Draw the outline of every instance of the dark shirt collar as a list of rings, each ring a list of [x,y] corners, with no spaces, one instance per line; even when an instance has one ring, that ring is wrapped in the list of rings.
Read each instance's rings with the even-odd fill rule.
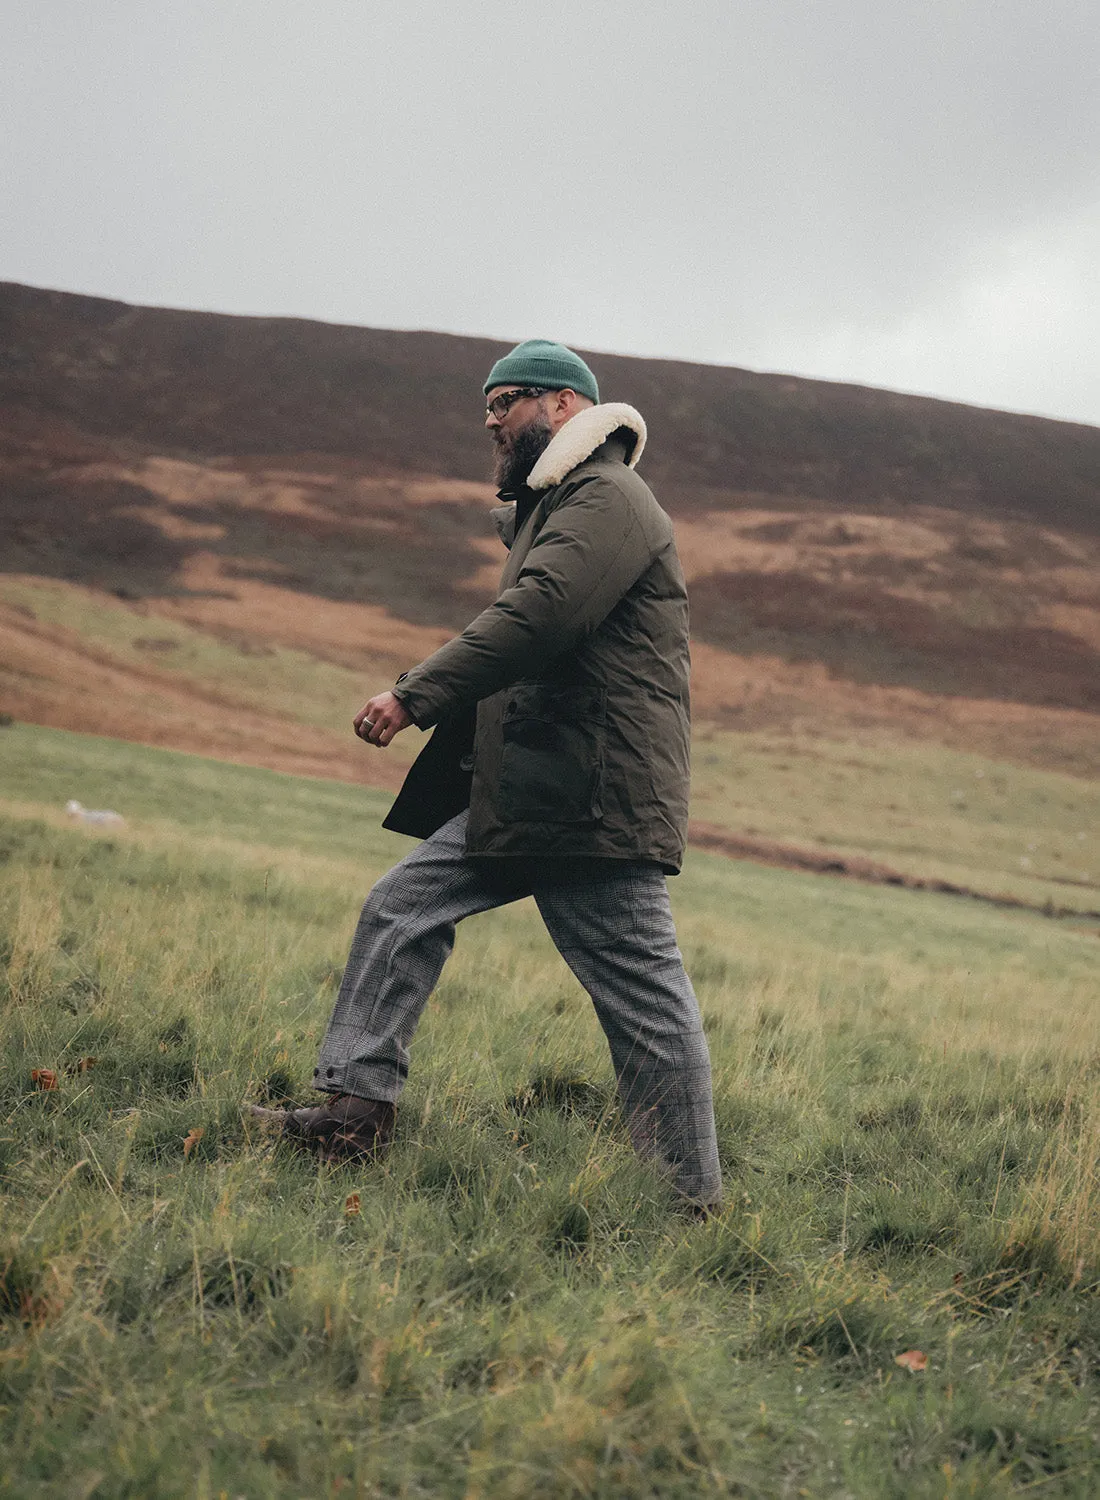
[[[515,524],[513,535],[517,535],[542,497],[541,493],[530,489],[526,484],[515,489],[498,491],[498,497],[502,503],[514,503],[516,507]]]

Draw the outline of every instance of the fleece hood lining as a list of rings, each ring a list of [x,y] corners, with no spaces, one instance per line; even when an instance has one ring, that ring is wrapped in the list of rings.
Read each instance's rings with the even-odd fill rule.
[[[634,468],[642,455],[647,435],[645,421],[636,409],[626,403],[604,403],[583,409],[570,419],[553,437],[539,458],[526,482],[531,490],[545,490],[559,484],[571,471],[590,457],[598,447],[616,432],[624,428],[633,434],[635,439],[633,451],[627,461],[628,467]]]

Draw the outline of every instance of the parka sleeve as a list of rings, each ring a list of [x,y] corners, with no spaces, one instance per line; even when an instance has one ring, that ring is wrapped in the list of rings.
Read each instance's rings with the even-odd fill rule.
[[[405,675],[394,691],[418,726],[425,729],[448,715],[544,668],[561,654],[577,647],[605,618],[652,561],[666,541],[617,483],[604,475],[580,478],[574,490],[551,512],[530,549],[518,578],[462,632]]]

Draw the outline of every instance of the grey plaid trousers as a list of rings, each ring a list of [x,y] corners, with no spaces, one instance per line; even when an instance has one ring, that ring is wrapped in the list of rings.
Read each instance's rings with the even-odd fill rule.
[[[695,1202],[716,1203],[722,1191],[713,1113],[710,1061],[695,995],[678,949],[664,875],[656,865],[582,862],[576,872],[540,878],[534,861],[522,881],[508,879],[465,854],[466,813],[460,814],[426,840],[375,884],[363,908],[313,1081],[317,1089],[396,1101],[408,1075],[410,1039],[453,946],[459,920],[532,894],[554,944],[592,999],[609,1046],[620,1097],[636,1150],[665,1163],[679,1192]]]

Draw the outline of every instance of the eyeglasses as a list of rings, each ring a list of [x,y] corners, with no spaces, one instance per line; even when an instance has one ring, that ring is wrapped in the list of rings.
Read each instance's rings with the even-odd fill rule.
[[[493,416],[498,422],[503,420],[512,406],[522,399],[529,398],[536,398],[546,393],[546,388],[528,387],[523,387],[512,391],[505,392],[495,397],[486,405],[486,416]]]

